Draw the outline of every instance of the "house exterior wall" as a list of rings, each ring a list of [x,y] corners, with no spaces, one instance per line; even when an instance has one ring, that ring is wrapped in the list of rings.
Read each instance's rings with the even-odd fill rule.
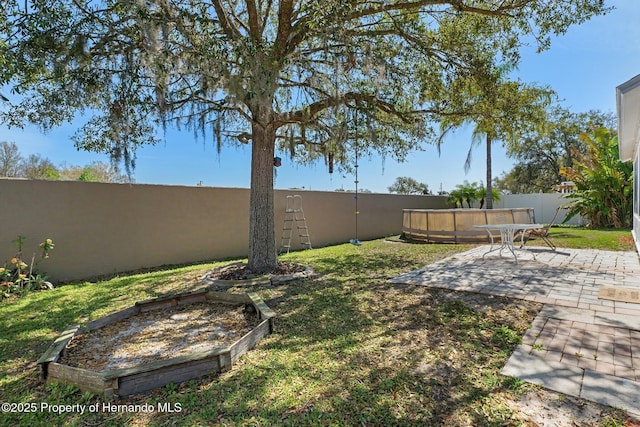
[[[618,127],[619,148],[620,158],[623,161],[633,161],[634,168],[633,169],[634,182],[633,195],[633,228],[632,233],[637,250],[640,250],[640,178],[639,180],[640,169],[640,74],[626,82],[616,88]]]
[[[633,225],[632,234],[637,251],[640,252],[640,187],[639,183],[640,163],[640,152],[638,149],[638,145],[636,145],[634,156],[634,160],[633,175],[634,179],[633,196]]]

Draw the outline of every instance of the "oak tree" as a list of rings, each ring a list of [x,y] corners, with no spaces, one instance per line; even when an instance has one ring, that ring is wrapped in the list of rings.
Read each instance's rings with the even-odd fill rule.
[[[203,135],[210,135],[217,144],[252,144],[250,207],[249,268],[260,273],[273,270],[277,265],[273,204],[273,167],[275,148],[287,149],[296,157],[308,161],[324,157],[328,163],[344,164],[359,134],[362,151],[375,151],[402,160],[407,152],[437,137],[433,127],[444,110],[449,114],[464,114],[456,106],[459,100],[449,96],[449,85],[470,75],[470,70],[490,69],[496,63],[517,64],[519,47],[525,39],[535,40],[541,50],[549,47],[550,34],[561,34],[570,27],[606,10],[601,0],[220,0],[4,0],[0,20],[0,83],[23,97],[1,115],[10,126],[32,121],[46,129],[72,119],[79,112],[86,112],[90,118],[74,139],[78,148],[104,152],[134,168],[136,147],[154,143],[161,137],[155,130],[172,125],[187,126]]]

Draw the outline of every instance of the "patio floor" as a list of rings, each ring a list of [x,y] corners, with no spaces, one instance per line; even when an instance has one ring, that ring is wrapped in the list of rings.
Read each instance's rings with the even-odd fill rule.
[[[598,293],[601,286],[623,287],[640,290],[640,262],[636,252],[620,252],[596,250],[559,249],[555,252],[545,248],[532,248],[530,253],[518,251],[518,264],[510,254],[500,257],[497,251],[482,257],[490,246],[481,246],[391,279],[390,283],[409,284],[511,297],[543,303],[543,308],[501,372],[505,375],[513,376],[549,389],[626,410],[635,415],[640,415],[640,304],[598,299]]]

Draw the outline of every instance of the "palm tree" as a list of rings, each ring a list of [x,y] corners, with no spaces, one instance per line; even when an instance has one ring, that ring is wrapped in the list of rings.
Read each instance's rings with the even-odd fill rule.
[[[508,145],[512,143],[529,128],[537,126],[545,120],[547,107],[551,101],[553,93],[550,89],[525,84],[519,81],[504,81],[503,76],[506,70],[496,70],[492,72],[482,73],[478,72],[465,88],[458,88],[459,96],[466,96],[469,104],[467,109],[469,113],[463,116],[453,114],[444,118],[441,123],[441,142],[446,132],[469,123],[475,123],[471,143],[464,166],[465,174],[470,170],[473,148],[484,142],[486,146],[486,209],[493,209],[492,142],[501,141]]]
[[[473,132],[471,144],[465,161],[464,168],[466,174],[470,170],[472,159],[472,152],[474,147],[481,144],[484,136],[484,141],[486,145],[486,177],[487,185],[483,195],[487,197],[481,199],[481,205],[480,207],[482,210],[483,204],[486,200],[486,209],[493,209],[492,171],[492,149],[491,145],[494,139],[496,139],[494,130],[482,131],[477,125]]]
[[[477,198],[478,191],[477,188],[478,184],[474,182],[475,183],[470,183],[465,180],[463,184],[458,184],[455,189],[451,191],[447,200],[451,203],[453,203],[458,207],[464,207],[464,203],[467,203],[468,208],[472,208],[472,204]]]
[[[463,207],[463,204],[465,200],[465,196],[464,195],[460,189],[455,189],[450,192],[447,198],[447,202],[452,204],[457,208],[459,208]]]
[[[487,188],[481,183],[477,189],[476,196],[480,203],[480,209],[482,209],[487,198]],[[491,200],[496,201],[500,200],[500,192],[491,186],[487,186],[491,189]]]

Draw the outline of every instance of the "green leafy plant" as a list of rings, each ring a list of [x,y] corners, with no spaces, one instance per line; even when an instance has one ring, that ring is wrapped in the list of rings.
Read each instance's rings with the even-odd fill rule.
[[[632,218],[633,198],[632,194],[633,184],[633,166],[631,162],[622,162],[619,158],[618,138],[613,131],[603,127],[598,127],[590,134],[583,134],[579,136],[585,144],[587,153],[573,152],[573,167],[561,168],[561,174],[575,183],[577,189],[575,193],[567,195],[567,198],[574,199],[569,205],[569,210],[565,222],[574,216],[580,214],[589,221],[590,227],[595,228],[611,227],[616,228],[630,228],[632,224]]]
[[[465,180],[463,184],[456,185],[456,188],[449,193],[448,202],[460,208],[466,207],[464,205],[465,202],[468,208],[471,208],[474,202],[478,200],[480,209],[484,207],[487,196],[487,190],[484,184],[475,182],[471,183]],[[492,188],[491,192],[492,194],[492,200],[496,201],[500,200],[500,194],[497,190]]]
[[[0,295],[7,298],[8,294],[28,290],[35,290],[52,289],[53,285],[47,281],[47,277],[41,273],[35,271],[37,266],[35,251],[32,255],[30,263],[25,262],[23,258],[23,249],[26,238],[20,234],[13,242],[16,245],[17,251],[16,255],[7,263],[0,267]],[[49,252],[54,249],[55,245],[51,239],[48,238],[38,245],[42,251],[39,259],[45,259],[49,257]]]

